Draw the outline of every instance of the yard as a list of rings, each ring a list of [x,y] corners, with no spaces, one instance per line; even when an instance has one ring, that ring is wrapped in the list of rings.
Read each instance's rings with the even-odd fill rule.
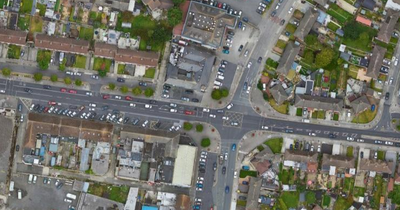
[[[129,191],[129,187],[127,186],[122,186],[120,187],[108,185],[98,184],[90,184],[88,191],[88,193],[98,196],[110,199],[111,200],[122,203],[126,203],[127,198]]]
[[[294,171],[291,167],[289,170],[282,170],[282,172],[278,174],[279,178],[279,179],[282,183],[283,184],[292,184],[290,185],[294,184]]]
[[[45,50],[39,49],[37,55],[37,62],[41,61],[42,60],[46,60],[50,61],[52,53],[51,51],[47,50]]]
[[[323,197],[322,206],[327,207],[329,207],[331,199],[332,198],[328,195],[324,195]]]
[[[33,2],[32,0],[22,0],[21,2],[21,6],[19,12],[22,14],[30,14],[31,10],[32,10]]]
[[[338,113],[334,113],[333,118],[334,121],[338,121],[339,119],[339,114]]]
[[[38,33],[42,32],[43,24],[43,19],[39,16],[33,16],[31,19],[30,28],[30,32],[35,33],[33,32],[38,32]]]
[[[377,159],[380,160],[384,160],[385,158],[385,151],[377,151]]]
[[[329,29],[335,32],[336,30],[340,28],[340,25],[339,25],[332,21],[330,21],[327,26]]]
[[[146,71],[144,77],[147,78],[153,79],[155,75],[156,69],[154,68],[150,68],[146,69]]]
[[[73,63],[73,67],[78,68],[85,69],[86,67],[86,56],[80,55],[76,55],[76,59],[74,65]]]
[[[36,5],[36,9],[39,9],[39,15],[43,17],[45,15],[46,9],[46,5],[44,4],[37,3]]]
[[[353,178],[347,178],[347,176],[344,180],[344,182],[343,191],[347,193],[349,195],[350,193],[351,195],[354,187],[354,185],[355,179]]]
[[[375,191],[373,192],[373,196],[370,202],[371,206],[374,208],[379,208],[380,198],[383,193],[382,190],[383,180],[381,175],[377,175],[374,180],[374,185]]]
[[[354,48],[354,51],[360,50],[369,52],[372,48],[372,40],[377,34],[377,30],[374,29],[370,27],[363,25],[362,24],[355,21],[351,21],[343,27],[344,33],[345,33],[345,37],[343,39],[343,44],[345,44],[350,48]]]
[[[19,15],[18,22],[17,24],[18,28],[24,31],[29,29],[30,23],[30,16],[28,15]]]
[[[360,113],[356,116],[353,118],[352,122],[355,123],[362,124],[366,124],[372,121],[375,117],[377,112],[377,108],[376,107],[374,111],[372,111],[369,109],[364,111]]]
[[[248,176],[255,177],[257,177],[257,171],[252,171],[246,170],[248,171],[244,170],[240,170],[239,176],[240,178],[244,178]]]
[[[322,81],[322,74],[318,73],[317,75],[316,73],[315,82],[315,87],[321,87]]]
[[[94,58],[93,70],[99,71],[97,70],[103,70],[107,72],[109,72],[112,61],[109,59],[97,57]]]
[[[268,146],[274,154],[277,154],[281,152],[283,143],[283,138],[277,137],[279,138],[274,138],[268,139],[268,140],[263,143]]]
[[[353,157],[353,148],[354,147],[351,146],[347,147],[347,149],[346,156],[349,157]]]
[[[353,200],[352,196],[348,196],[347,198],[341,197],[343,196],[338,196],[338,198],[335,203],[333,209],[336,210],[342,210],[349,209],[351,206],[353,202]]]
[[[296,116],[302,116],[303,110],[302,108],[297,108],[296,111]]]
[[[20,46],[12,45],[11,44],[8,46],[7,57],[13,59],[18,59],[20,58],[21,48]]]
[[[365,188],[358,187],[354,187],[353,194],[355,197],[364,197],[365,189]]]
[[[272,97],[268,100],[269,102],[272,107],[273,108],[278,112],[282,114],[287,114],[288,112],[288,108],[289,104],[286,102],[285,102],[281,105],[277,105],[274,99]]]
[[[126,65],[124,64],[120,64],[118,65],[117,74],[125,74],[125,69]]]
[[[318,119],[325,119],[325,111],[321,110],[319,110],[317,116]]]
[[[297,192],[284,192],[281,194],[281,198],[286,206],[286,208],[296,208],[298,207],[299,197],[299,193]]]
[[[335,4],[330,4],[330,6],[327,12],[327,14],[328,14],[335,18],[340,24],[344,24],[345,23],[353,18],[353,15],[344,10],[337,5]]]
[[[94,31],[94,29],[90,27],[80,27],[79,34],[79,38],[82,39],[89,41],[93,39]]]

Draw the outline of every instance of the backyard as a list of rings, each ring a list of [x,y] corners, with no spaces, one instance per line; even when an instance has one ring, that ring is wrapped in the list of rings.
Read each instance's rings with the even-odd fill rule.
[[[22,14],[29,14],[31,12],[33,4],[33,1],[31,0],[22,0],[21,2],[21,6],[19,12]]]
[[[129,187],[127,186],[122,186],[120,187],[108,185],[99,184],[95,183],[97,184],[90,184],[88,191],[88,193],[98,196],[110,199],[111,200],[122,203],[126,203],[127,198],[129,191]]]
[[[79,38],[82,39],[89,41],[93,39],[94,29],[89,27],[80,27],[79,34]]]
[[[297,192],[283,192],[280,199],[282,199],[284,204],[286,208],[282,207],[282,208],[286,209],[291,208],[297,208],[298,206],[297,207],[299,200],[299,193]]]
[[[295,180],[294,179],[295,175],[294,177],[294,171],[291,167],[289,170],[285,170],[285,169],[280,172],[278,176],[279,176],[279,180],[283,183],[281,184],[289,184],[293,185]]]
[[[86,65],[86,56],[80,55],[76,55],[76,59],[74,64],[73,67],[78,68],[85,69]]]
[[[33,16],[31,19],[30,28],[30,32],[34,33],[35,32],[40,32],[38,33],[42,32],[43,24],[43,19],[39,16]]]
[[[344,10],[337,5],[335,4],[330,4],[330,6],[327,12],[327,14],[328,14],[335,18],[340,24],[344,24],[345,23],[353,18],[353,15]]]
[[[277,154],[281,152],[283,143],[283,138],[277,137],[279,138],[274,138],[268,139],[268,140],[263,143],[268,146],[274,154]]]
[[[342,210],[349,209],[351,206],[353,202],[353,200],[352,196],[348,196],[347,198],[341,197],[343,196],[338,196],[338,199],[336,201],[333,209],[336,210]]]
[[[361,24],[355,21],[351,21],[343,27],[343,28],[345,35],[343,38],[343,44],[347,45],[347,47],[354,48],[354,50],[360,50],[365,52],[365,51],[369,52],[372,48],[372,41],[371,41],[377,34],[377,30],[376,30],[372,28]]]
[[[19,15],[18,22],[17,24],[18,28],[24,31],[29,29],[30,23],[30,16],[28,15]]]
[[[120,64],[118,65],[117,74],[125,74],[125,69],[126,65],[124,64]]]

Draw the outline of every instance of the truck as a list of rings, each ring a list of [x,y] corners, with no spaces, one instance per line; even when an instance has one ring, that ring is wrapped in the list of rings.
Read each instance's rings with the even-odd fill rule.
[[[31,174],[29,174],[28,180],[28,184],[31,184],[33,179],[33,175]]]
[[[75,194],[67,193],[66,196],[68,198],[74,200],[76,199],[76,195]]]

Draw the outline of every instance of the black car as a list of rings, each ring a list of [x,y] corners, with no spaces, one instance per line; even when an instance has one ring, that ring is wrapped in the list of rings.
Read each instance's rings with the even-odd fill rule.
[[[286,129],[285,132],[288,133],[293,133],[293,130],[289,129]]]
[[[228,61],[224,60],[222,60],[221,63],[225,65],[229,64],[228,63]]]
[[[228,34],[234,36],[236,34],[232,31],[228,31]]]
[[[360,153],[360,158],[363,158],[364,154],[362,150]]]
[[[400,143],[395,143],[396,148],[397,147],[400,147]]]
[[[200,100],[196,98],[192,98],[191,101],[194,102],[198,103],[199,101]]]
[[[164,84],[163,89],[168,90],[172,89],[171,88],[171,86],[169,85],[165,85]]]
[[[264,13],[260,10],[258,9],[257,9],[256,8],[256,12],[261,15]]]
[[[294,147],[295,149],[299,149],[300,145],[299,142],[296,142]]]
[[[125,125],[128,121],[129,123],[130,118],[129,120],[129,117],[125,117],[123,121],[123,122]]]
[[[277,12],[275,11],[277,10],[273,11],[271,14],[271,17],[275,17]]]
[[[124,83],[125,81],[125,79],[123,78],[117,78],[117,82],[119,82]]]
[[[241,52],[243,48],[243,44],[242,46],[241,44],[238,50],[240,52]]]
[[[188,94],[193,94],[195,92],[192,90],[187,89],[186,91],[185,89],[185,93]]]
[[[213,164],[213,170],[216,171],[217,169],[217,163],[215,161]]]
[[[63,183],[59,183],[56,187],[57,189],[61,189],[63,185]]]
[[[280,24],[282,27],[285,23],[285,20],[283,18],[280,22]]]
[[[141,86],[146,87],[147,85],[147,83],[145,82],[139,82],[139,86]]]
[[[104,111],[109,109],[109,106],[106,105],[102,107],[103,112]]]
[[[336,135],[332,133],[330,133],[329,136],[329,138],[336,138]]]
[[[385,96],[385,100],[389,100],[390,94],[389,92],[386,92]]]
[[[49,85],[43,85],[43,88],[46,89],[51,89],[51,86]]]
[[[259,57],[257,61],[259,63],[263,62],[262,61],[262,57]]]
[[[205,173],[205,169],[202,168],[198,170],[200,171],[198,172]]]
[[[28,88],[24,88],[24,91],[28,93],[32,93],[32,90]]]
[[[154,100],[150,100],[150,102],[148,103],[152,104],[156,104],[156,101]]]
[[[247,17],[244,17],[242,18],[243,22],[248,22],[249,21]]]
[[[20,148],[20,146],[18,145],[16,145],[16,151],[18,152]]]
[[[222,169],[222,174],[225,175],[226,171],[226,167],[224,165]]]

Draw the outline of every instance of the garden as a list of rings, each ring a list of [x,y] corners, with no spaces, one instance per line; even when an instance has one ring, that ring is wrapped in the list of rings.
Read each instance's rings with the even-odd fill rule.
[[[112,61],[109,59],[97,57],[94,58],[93,70],[100,71],[100,70],[102,71],[109,72],[111,65]]]
[[[21,0],[21,6],[19,10],[19,13],[24,14],[30,14],[32,10],[33,2],[32,0]]]
[[[81,55],[77,55],[75,56],[76,60],[75,58],[75,64],[74,62],[73,67],[78,68],[85,69],[86,67],[86,56]]]
[[[94,29],[90,27],[80,27],[79,34],[79,38],[85,40],[89,41],[93,39],[94,31]]]
[[[344,24],[349,21],[353,18],[353,15],[344,10],[337,5],[335,4],[330,4],[328,11],[327,9],[327,14],[328,14],[335,18],[339,23],[343,25]]]
[[[344,44],[351,48],[356,48],[354,49],[364,51],[368,52],[371,51],[372,47],[372,38],[376,36],[378,31],[372,28],[361,24],[355,21],[351,21],[343,27],[344,35],[343,40],[343,44]]]
[[[276,154],[281,153],[283,142],[283,138],[279,137],[277,138],[273,138],[269,139],[263,143],[268,146],[274,154]]]
[[[13,59],[19,59],[20,57],[21,52],[21,48],[20,46],[12,45],[10,44],[8,47],[7,56],[8,58]]]
[[[30,32],[34,33],[35,32],[40,32],[38,33],[42,32],[43,24],[43,19],[39,16],[32,16],[30,24]]]
[[[24,31],[29,29],[30,23],[30,16],[28,15],[19,15],[17,24],[18,28]]]
[[[122,203],[126,203],[129,191],[129,187],[124,185],[120,187],[115,186],[111,185],[101,184],[95,183],[97,184],[90,184],[89,186],[88,193],[101,197],[109,199],[118,202]]]

